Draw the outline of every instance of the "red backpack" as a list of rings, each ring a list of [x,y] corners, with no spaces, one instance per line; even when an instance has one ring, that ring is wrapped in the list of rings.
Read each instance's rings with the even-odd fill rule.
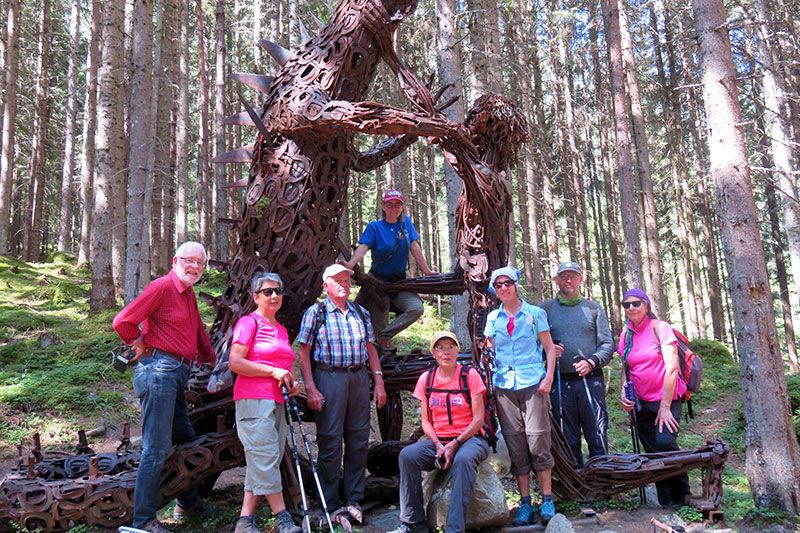
[[[699,355],[691,350],[688,338],[682,333],[674,328],[671,329],[677,340],[677,347],[679,363],[679,373],[680,379],[687,385],[687,390],[684,396],[687,401],[688,416],[694,419],[692,410],[691,399],[692,393],[700,391],[703,369],[703,362]],[[657,328],[658,321],[653,320],[653,334],[659,346],[659,352],[661,352],[661,343],[658,335]]]

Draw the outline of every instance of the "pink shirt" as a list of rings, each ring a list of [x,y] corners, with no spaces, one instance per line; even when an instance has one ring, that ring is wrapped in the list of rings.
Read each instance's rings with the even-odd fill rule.
[[[432,392],[429,403],[432,424],[437,437],[458,437],[472,421],[472,408],[462,393],[450,394],[450,406],[453,423],[449,424],[447,408],[447,393],[441,392]],[[449,379],[443,378],[438,370],[431,388],[442,389],[461,389],[462,385],[459,381],[461,365],[456,366],[455,374]],[[471,369],[467,375],[467,384],[472,398],[484,392],[486,388],[478,373],[475,369]],[[427,380],[430,370],[420,376],[412,395],[423,403],[422,408],[425,409]]]
[[[658,344],[653,333],[653,320],[646,317],[638,326],[634,328],[633,345],[627,360],[630,370],[630,378],[634,385],[636,393],[640,400],[652,402],[661,401],[665,370],[664,359],[658,348]],[[657,325],[658,337],[662,346],[677,345],[677,340],[669,323],[658,320]],[[678,399],[686,393],[686,385],[680,377],[677,377],[673,400]],[[618,353],[623,357],[627,328],[621,332],[618,347]]]
[[[240,318],[234,327],[232,344],[238,344],[249,347],[246,358],[251,361],[291,371],[294,358],[294,353],[290,345],[286,328],[279,324],[274,326],[254,312]],[[271,377],[260,377],[237,375],[233,390],[233,399],[266,399],[273,400],[279,403],[284,403],[282,392],[277,380]]]

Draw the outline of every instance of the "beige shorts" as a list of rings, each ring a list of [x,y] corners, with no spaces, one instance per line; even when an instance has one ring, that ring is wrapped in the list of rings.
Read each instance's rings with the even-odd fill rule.
[[[282,492],[280,465],[288,431],[283,404],[267,399],[240,399],[235,402],[237,434],[243,446],[246,460],[246,469],[244,490],[260,496]]]
[[[502,433],[508,449],[511,463],[511,472],[514,476],[529,474],[531,470],[540,471],[552,469],[554,462],[551,451],[550,400],[548,395],[541,396],[538,392],[538,386],[532,386],[521,390],[495,389],[495,396]]]

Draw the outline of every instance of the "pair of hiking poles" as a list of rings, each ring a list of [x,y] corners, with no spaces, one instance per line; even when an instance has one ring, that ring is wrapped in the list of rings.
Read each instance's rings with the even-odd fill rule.
[[[307,533],[311,533],[310,509],[305,489],[300,460],[300,454],[298,449],[292,415],[297,423],[304,446],[308,457],[323,511],[329,528],[331,533],[334,533],[334,528],[320,481],[316,464],[313,458],[308,439],[303,429],[299,410],[296,402],[294,398],[290,398],[286,386],[282,385],[282,392],[285,402],[285,415],[290,431],[290,437],[293,456],[295,464],[297,477],[300,488],[303,514],[303,530]]]
[[[603,448],[604,453],[609,454],[604,436],[603,425],[603,415],[601,406],[593,398],[590,391],[587,380],[585,376],[581,376],[589,407],[594,416],[597,435]],[[559,403],[559,418],[560,428],[563,434],[564,429],[563,424],[564,416],[560,366],[557,362],[556,366],[557,388]],[[578,350],[579,355],[573,358],[574,363],[587,360],[587,359],[581,350]]]

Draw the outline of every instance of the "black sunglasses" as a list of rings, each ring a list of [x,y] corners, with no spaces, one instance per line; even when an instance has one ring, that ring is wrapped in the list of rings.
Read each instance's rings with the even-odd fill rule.
[[[266,296],[270,296],[274,294],[279,295],[281,295],[283,291],[279,288],[276,288],[268,287],[255,292],[258,294],[262,294]]]
[[[639,308],[644,302],[641,300],[636,300],[634,301],[626,302],[622,302],[622,306],[624,309],[628,309],[631,307],[635,308]]]
[[[497,288],[514,286],[515,282],[511,280],[506,280],[504,281],[497,281],[494,283],[494,287]]]

